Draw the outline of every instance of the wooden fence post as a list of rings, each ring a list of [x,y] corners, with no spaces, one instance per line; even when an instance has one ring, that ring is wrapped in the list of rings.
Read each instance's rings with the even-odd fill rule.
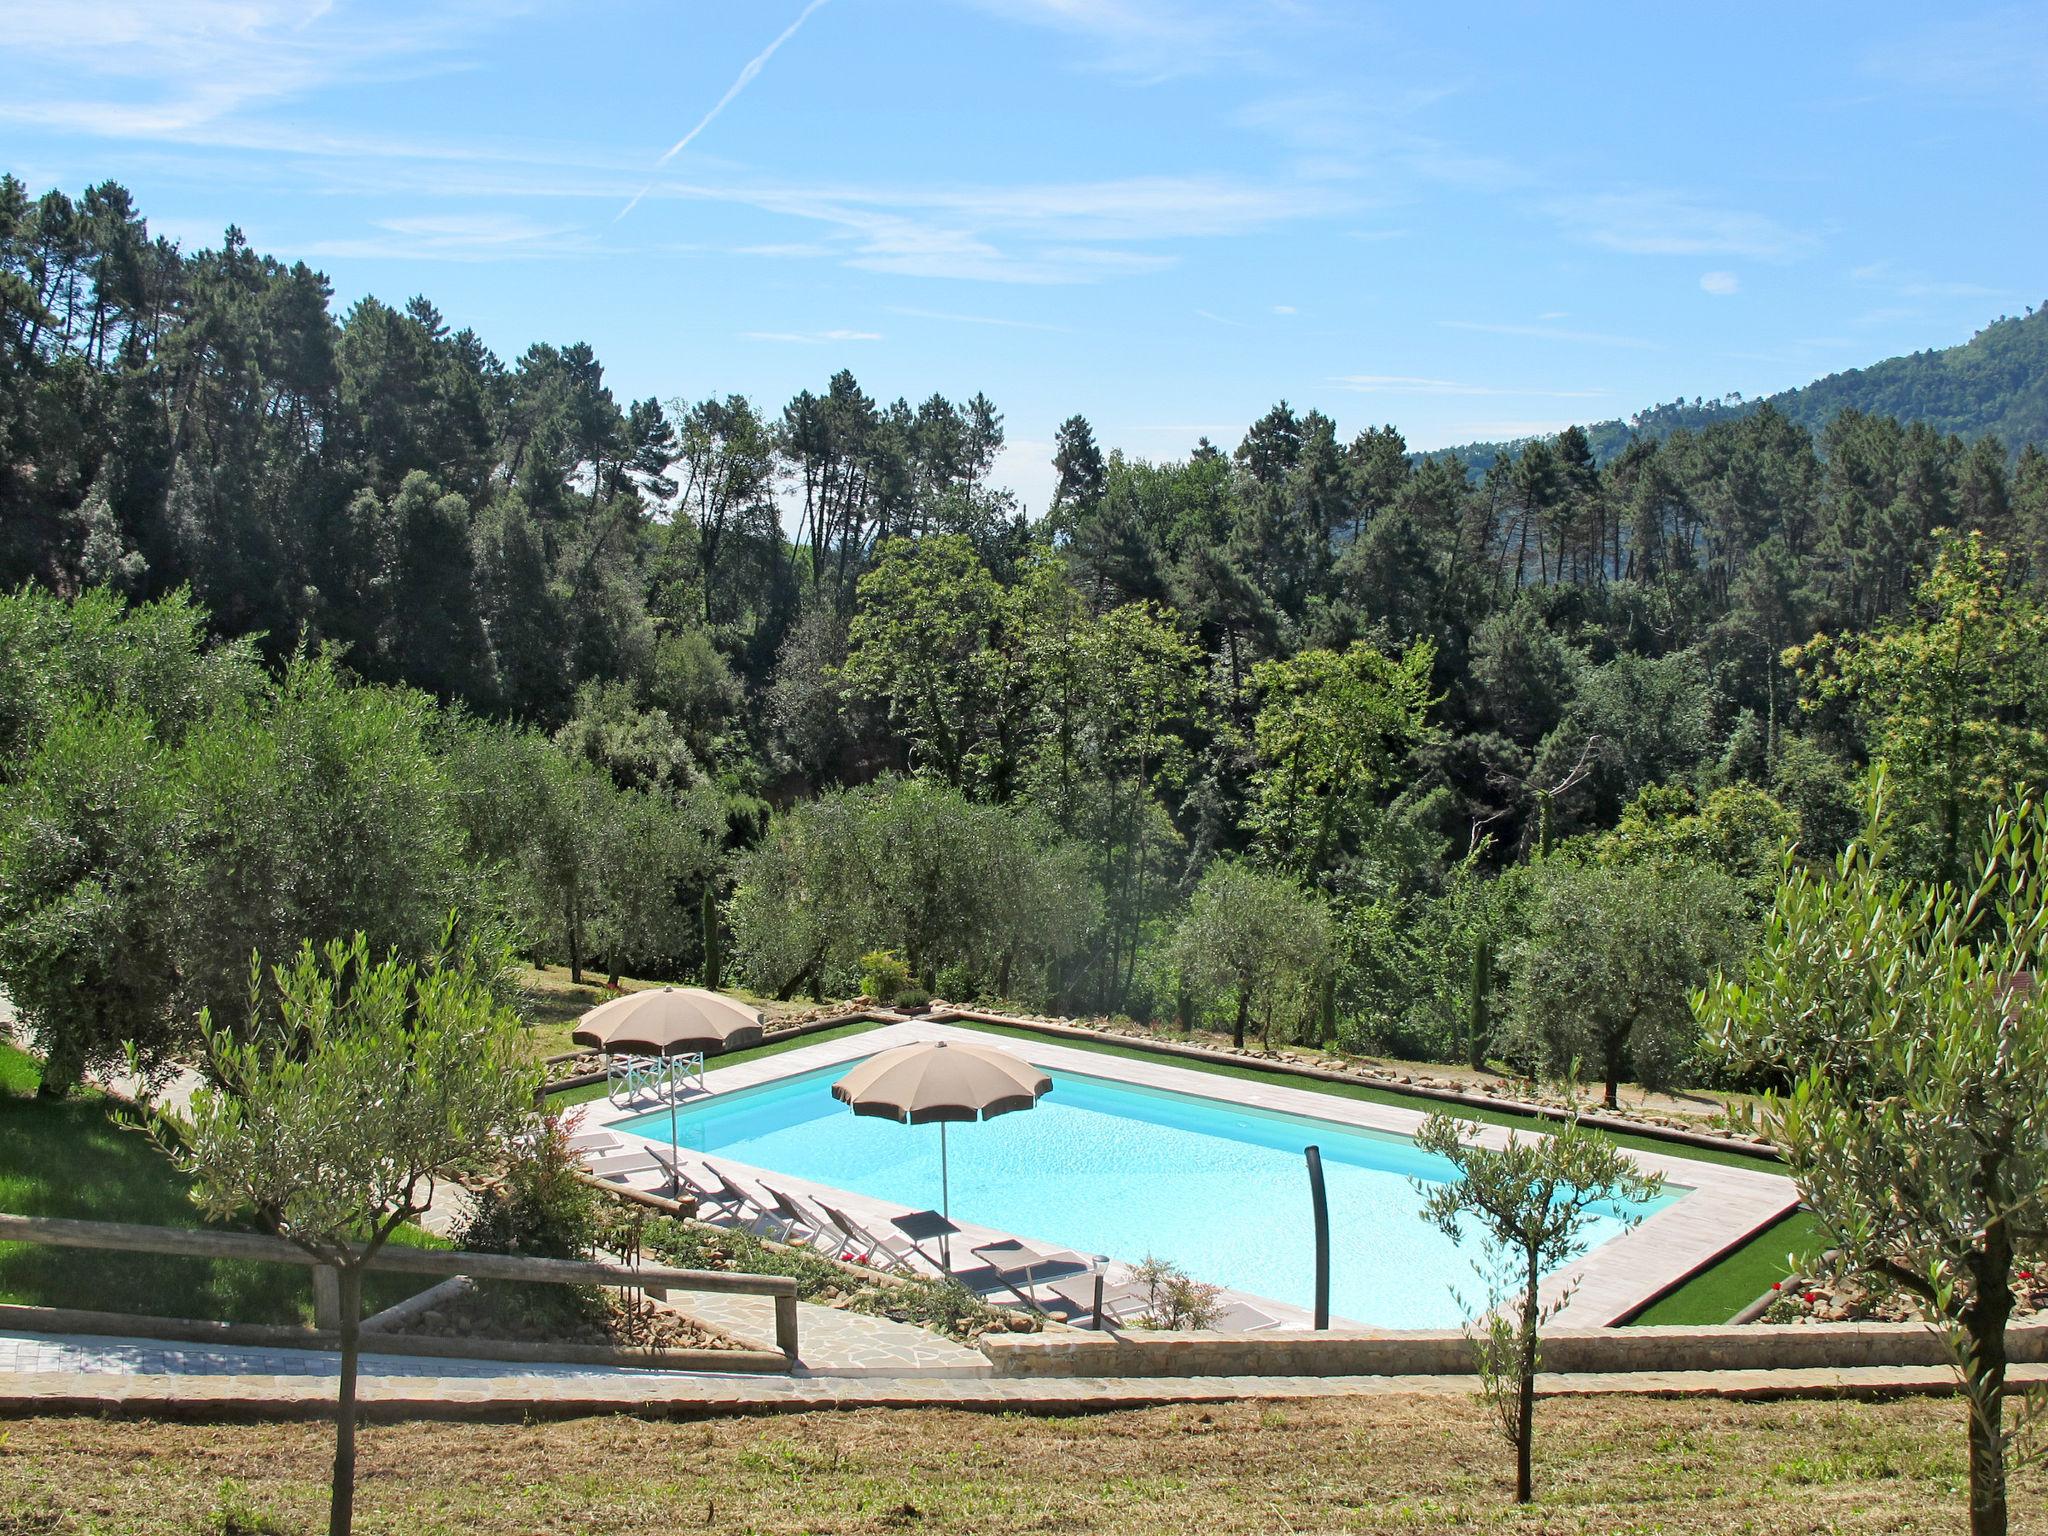
[[[776,1294],[774,1298],[775,1320],[775,1345],[793,1365],[798,1359],[798,1307],[797,1298],[793,1290]]]
[[[323,1264],[312,1269],[315,1328],[324,1331],[337,1332],[341,1326],[341,1311],[339,1277],[338,1271],[331,1266]]]

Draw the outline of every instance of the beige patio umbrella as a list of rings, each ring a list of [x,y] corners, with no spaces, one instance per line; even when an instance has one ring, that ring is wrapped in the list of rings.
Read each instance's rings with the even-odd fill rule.
[[[890,1118],[906,1124],[941,1123],[942,1213],[950,1222],[949,1170],[946,1137],[947,1122],[980,1120],[1031,1107],[1054,1086],[1047,1075],[1019,1057],[994,1048],[948,1041],[923,1041],[881,1052],[855,1067],[831,1086],[833,1096],[851,1107],[855,1114]]]
[[[728,996],[700,988],[666,987],[632,992],[603,1003],[583,1016],[571,1036],[575,1043],[615,1054],[665,1057],[739,1049],[760,1043],[766,1020],[759,1010]],[[671,1082],[669,1097],[672,1159],[677,1153],[676,1096]]]

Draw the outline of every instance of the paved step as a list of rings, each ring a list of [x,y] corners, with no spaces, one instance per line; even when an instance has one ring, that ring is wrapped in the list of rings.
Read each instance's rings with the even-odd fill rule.
[[[523,1420],[623,1413],[670,1417],[839,1409],[941,1407],[987,1411],[1098,1412],[1163,1404],[1369,1396],[1466,1395],[1478,1388],[1470,1376],[1101,1378],[996,1380],[958,1377],[814,1375],[769,1377],[562,1366],[532,1367],[366,1356],[359,1391],[366,1416],[377,1419]],[[0,1416],[108,1413],[206,1419],[317,1418],[331,1410],[336,1358],[319,1352],[186,1348],[148,1341],[9,1335],[0,1338]],[[1755,1398],[1945,1394],[1955,1386],[1945,1367],[1778,1371],[1598,1373],[1540,1378],[1543,1396],[1626,1394],[1668,1397]],[[2015,1385],[2048,1385],[2048,1365],[2015,1370]]]

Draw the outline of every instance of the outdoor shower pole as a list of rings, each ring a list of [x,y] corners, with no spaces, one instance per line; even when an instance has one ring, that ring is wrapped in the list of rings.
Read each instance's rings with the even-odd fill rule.
[[[1304,1148],[1309,1176],[1315,1228],[1315,1260],[1314,1329],[1320,1332],[1329,1328],[1329,1226],[1326,1193],[1319,1147],[1312,1145]]]

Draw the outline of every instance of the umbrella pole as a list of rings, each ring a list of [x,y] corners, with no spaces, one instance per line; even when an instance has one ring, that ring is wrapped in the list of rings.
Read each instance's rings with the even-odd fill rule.
[[[678,1167],[679,1157],[677,1125],[676,1086],[673,1079],[673,1058],[668,1058],[668,1072],[666,1072],[671,1124],[671,1141],[670,1192],[672,1197],[679,1196],[681,1191]]]
[[[947,1122],[941,1119],[942,1210],[942,1214],[950,1222],[949,1172],[947,1150]],[[950,1275],[950,1233],[941,1233],[943,1265]]]

